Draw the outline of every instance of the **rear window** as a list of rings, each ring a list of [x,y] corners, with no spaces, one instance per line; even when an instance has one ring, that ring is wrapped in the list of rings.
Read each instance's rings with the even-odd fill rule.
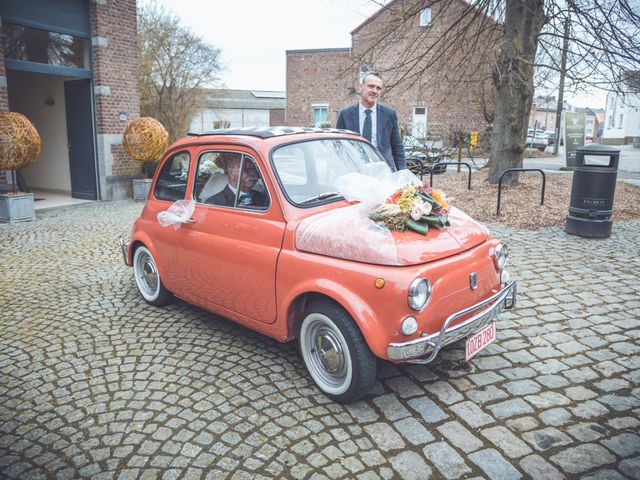
[[[163,164],[158,176],[154,191],[155,198],[162,200],[173,201],[185,198],[190,160],[189,152],[179,152],[174,155]]]

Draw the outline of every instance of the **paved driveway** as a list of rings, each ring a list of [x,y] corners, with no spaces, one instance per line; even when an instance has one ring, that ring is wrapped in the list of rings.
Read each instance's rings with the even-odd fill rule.
[[[500,322],[497,344],[466,365],[462,346],[449,347],[431,367],[382,364],[373,395],[349,407],[332,403],[311,384],[294,345],[283,345],[180,301],[166,308],[152,308],[141,300],[115,246],[119,233],[126,233],[142,205],[128,201],[40,213],[35,223],[0,226],[0,478],[236,478],[522,478],[640,478],[640,221],[617,223],[609,240],[588,240],[568,236],[560,229],[524,231],[495,227],[493,232],[508,241],[511,249],[510,270],[520,285],[519,309]]]

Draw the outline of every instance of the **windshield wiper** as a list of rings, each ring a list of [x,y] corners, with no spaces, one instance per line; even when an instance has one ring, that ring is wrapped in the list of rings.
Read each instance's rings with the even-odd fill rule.
[[[336,191],[334,192],[326,192],[306,199],[300,202],[297,203],[302,204],[307,203],[309,202],[321,200],[335,196],[337,196],[342,195],[338,192]]]

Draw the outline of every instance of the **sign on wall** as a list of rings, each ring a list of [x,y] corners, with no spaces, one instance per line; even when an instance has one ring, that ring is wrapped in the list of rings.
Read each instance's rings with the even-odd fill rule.
[[[576,150],[580,147],[584,145],[585,119],[585,113],[568,113],[565,114],[565,135],[566,167],[576,167]]]

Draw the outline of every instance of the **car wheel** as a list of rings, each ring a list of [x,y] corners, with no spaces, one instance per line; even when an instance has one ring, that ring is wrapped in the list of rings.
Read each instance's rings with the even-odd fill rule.
[[[538,147],[538,149],[540,152],[544,152],[546,149],[546,147]]]
[[[150,251],[144,246],[140,246],[135,250],[133,262],[134,275],[137,287],[141,295],[147,303],[156,306],[162,306],[168,304],[172,296],[162,282],[156,263]]]
[[[358,400],[370,391],[376,379],[376,359],[369,349],[359,329],[349,314],[339,306],[329,301],[322,300],[310,304],[303,312],[299,335],[299,344],[302,356],[308,371],[318,387],[333,400],[340,403],[349,403]]]

